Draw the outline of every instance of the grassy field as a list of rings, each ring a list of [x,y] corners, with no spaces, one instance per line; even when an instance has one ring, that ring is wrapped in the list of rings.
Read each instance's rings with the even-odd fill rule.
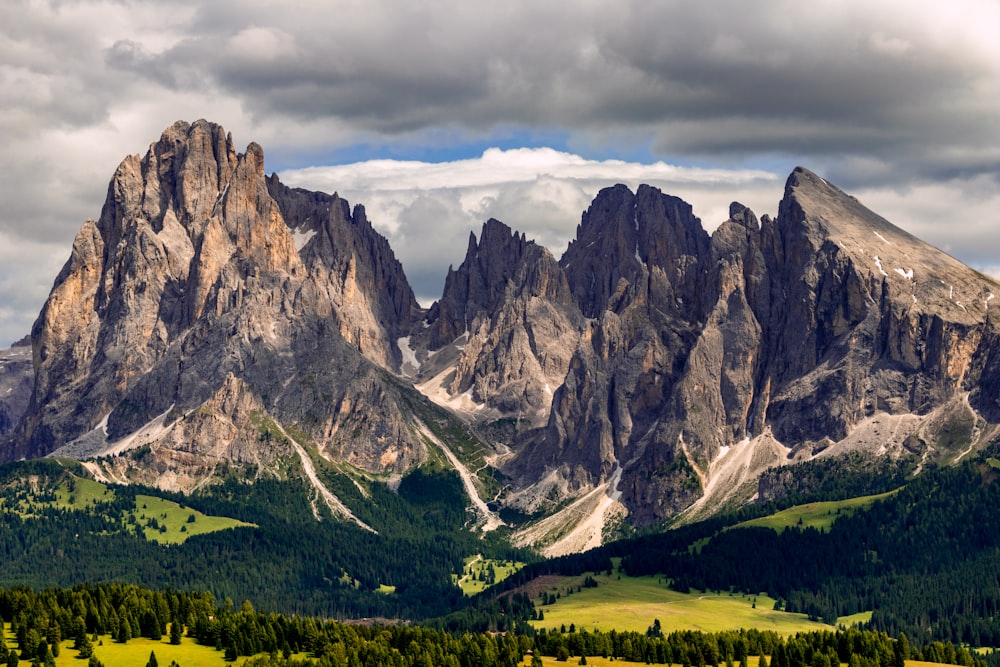
[[[142,526],[145,538],[163,544],[178,544],[193,536],[252,524],[225,517],[210,516],[165,499],[149,495],[137,495],[134,508],[120,518],[125,522],[135,522]],[[41,508],[51,508],[70,511],[102,511],[101,504],[115,500],[115,492],[103,484],[90,479],[70,474],[58,484],[46,486],[39,478],[29,478],[22,482],[14,503],[0,499],[0,511],[13,511],[26,518],[39,516]]]
[[[898,492],[894,490],[886,493],[837,501],[817,502],[791,507],[771,515],[737,524],[732,528],[757,526],[771,528],[779,532],[790,526],[809,527],[827,531],[838,517],[849,515],[858,510],[868,508],[875,502]]]
[[[178,544],[195,535],[209,533],[236,527],[254,525],[226,517],[205,515],[190,508],[182,508],[178,503],[153,496],[137,495],[134,513],[141,526],[145,524],[144,531],[146,539],[164,544]],[[150,519],[155,519],[157,527],[145,525]]]
[[[56,506],[62,509],[73,510],[85,509],[90,506],[103,502],[108,502],[114,498],[114,493],[104,485],[98,482],[85,478],[74,477],[72,484],[66,483],[59,486],[56,491]]]
[[[452,575],[453,582],[460,587],[465,595],[470,596],[480,592],[493,585],[502,581],[525,566],[523,562],[508,561],[485,559],[479,554],[466,558],[462,575]],[[491,567],[493,573],[491,582],[489,573]]]
[[[806,631],[833,628],[825,624],[809,621],[805,615],[773,611],[774,599],[762,594],[753,596],[706,593],[681,593],[669,590],[663,580],[655,577],[630,577],[613,575],[593,575],[599,586],[577,590],[585,577],[562,578],[545,592],[552,594],[557,592],[561,595],[554,604],[540,605],[541,597],[536,598],[536,606],[544,615],[543,620],[531,622],[534,627],[550,629],[573,625],[578,629],[607,631],[612,629],[644,632],[659,618],[663,632],[688,629],[712,632],[743,628],[756,628],[770,630],[786,635]]]
[[[166,633],[161,641],[156,641],[145,638],[135,638],[124,644],[117,643],[110,636],[102,636],[99,644],[95,641],[94,654],[107,667],[142,667],[147,664],[151,652],[155,652],[159,667],[166,667],[174,660],[182,667],[224,667],[228,665],[242,665],[248,658],[242,657],[231,663],[225,661],[223,652],[216,650],[212,647],[197,644],[190,637],[183,637],[180,645],[170,645]],[[77,651],[72,648],[73,640],[66,640],[60,643],[60,654],[56,659],[56,667],[86,667],[87,661],[79,658]],[[16,643],[11,636],[9,624],[5,624],[5,631],[9,647],[15,647]],[[296,657],[306,657],[303,653]],[[29,662],[21,661],[25,666]]]

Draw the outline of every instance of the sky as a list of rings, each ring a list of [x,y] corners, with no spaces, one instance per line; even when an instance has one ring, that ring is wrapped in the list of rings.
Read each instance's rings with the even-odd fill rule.
[[[978,269],[1000,277],[1000,8],[998,0],[713,0],[448,1],[336,0],[332,1],[188,0],[1,0],[0,22],[0,348],[28,333],[84,219],[98,217],[112,172],[125,155],[143,153],[173,121],[206,118],[229,129],[240,152],[253,140],[264,147],[266,168],[291,185],[337,193],[365,208],[373,226],[387,236],[423,304],[440,295],[447,267],[462,262],[470,233],[494,216],[561,255],[590,201],[603,186],[648,183],[688,200],[709,231],[725,219],[730,201],[738,200],[761,214],[775,214],[786,177],[797,164],[815,171],[891,221]]]

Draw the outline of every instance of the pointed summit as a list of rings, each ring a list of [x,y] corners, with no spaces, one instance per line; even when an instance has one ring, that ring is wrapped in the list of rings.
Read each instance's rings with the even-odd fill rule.
[[[274,440],[261,434],[261,419],[296,426],[318,449],[370,470],[405,469],[422,458],[425,446],[400,424],[399,389],[386,383],[385,371],[398,368],[400,353],[395,340],[409,330],[418,306],[387,241],[373,230],[360,206],[353,210],[336,196],[292,190],[264,177],[264,151],[254,142],[240,155],[222,126],[201,120],[169,126],[143,157],[127,156],[115,172],[99,222],[85,223],[32,333],[37,372],[34,392],[10,458],[59,452],[79,456],[118,452],[146,443],[158,464],[131,472],[146,483],[159,483],[160,475],[182,487],[199,482],[180,461],[208,475],[218,460],[268,467],[282,456],[295,456],[290,439]]]

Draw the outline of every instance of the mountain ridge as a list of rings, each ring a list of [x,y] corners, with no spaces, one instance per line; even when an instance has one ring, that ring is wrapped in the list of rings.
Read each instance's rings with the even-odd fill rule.
[[[710,236],[685,201],[649,186],[612,186],[598,192],[561,259],[496,219],[469,237],[465,261],[448,271],[442,296],[428,311],[421,309],[387,240],[372,227],[363,208],[332,195],[288,187],[264,172],[264,151],[253,142],[240,154],[220,125],[201,121],[171,125],[143,156],[128,156],[115,171],[99,221],[86,221],[32,331],[35,383],[23,415],[0,459],[61,454],[87,459],[93,473],[185,490],[210,482],[219,466],[239,465],[249,477],[285,474],[282,462],[305,454],[342,466],[360,488],[423,466],[439,455],[419,406],[428,399],[447,411],[437,418],[464,439],[447,444],[447,451],[477,458],[468,493],[482,503],[494,476],[502,481],[491,503],[539,518],[515,528],[515,540],[558,553],[600,544],[623,520],[639,526],[696,517],[753,499],[760,473],[777,465],[858,450],[925,463],[960,459],[1000,434],[1000,319],[994,298],[1000,285],[902,231],[817,175],[800,167],[791,172],[776,217],[758,216],[738,202]],[[127,464],[136,448],[146,448],[142,466]]]

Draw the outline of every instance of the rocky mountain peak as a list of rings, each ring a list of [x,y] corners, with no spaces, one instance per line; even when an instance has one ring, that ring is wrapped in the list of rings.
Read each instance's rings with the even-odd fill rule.
[[[263,466],[274,457],[262,451],[262,420],[296,425],[318,448],[339,451],[347,431],[352,434],[353,461],[379,471],[390,465],[407,466],[423,455],[423,445],[404,430],[365,421],[369,410],[391,413],[399,391],[383,386],[376,366],[391,370],[400,364],[396,338],[408,330],[420,308],[386,240],[374,231],[360,206],[353,210],[337,196],[291,190],[265,176],[263,149],[253,142],[239,155],[221,125],[201,121],[171,125],[143,156],[125,157],[112,179],[99,222],[85,222],[32,333],[37,383],[10,457],[43,455],[60,447],[78,456],[128,448],[139,436],[154,448],[164,470],[172,469],[177,447],[243,463],[255,457]],[[244,406],[231,414],[218,413],[227,405]]]
[[[442,298],[432,306],[427,319],[430,326],[429,349],[436,349],[451,342],[468,330],[476,317],[484,313],[492,313],[503,299],[510,282],[515,275],[530,246],[538,254],[542,249],[498,220],[490,219],[483,225],[478,242],[474,233],[470,233],[466,257],[457,270],[449,269]]]
[[[589,317],[599,317],[601,312],[609,308],[618,312],[630,303],[648,300],[650,292],[660,304],[674,304],[676,290],[690,292],[698,279],[697,260],[707,252],[709,238],[687,203],[647,185],[640,186],[634,195],[624,184],[601,190],[583,217],[575,240],[571,242],[560,261],[583,313]]]

